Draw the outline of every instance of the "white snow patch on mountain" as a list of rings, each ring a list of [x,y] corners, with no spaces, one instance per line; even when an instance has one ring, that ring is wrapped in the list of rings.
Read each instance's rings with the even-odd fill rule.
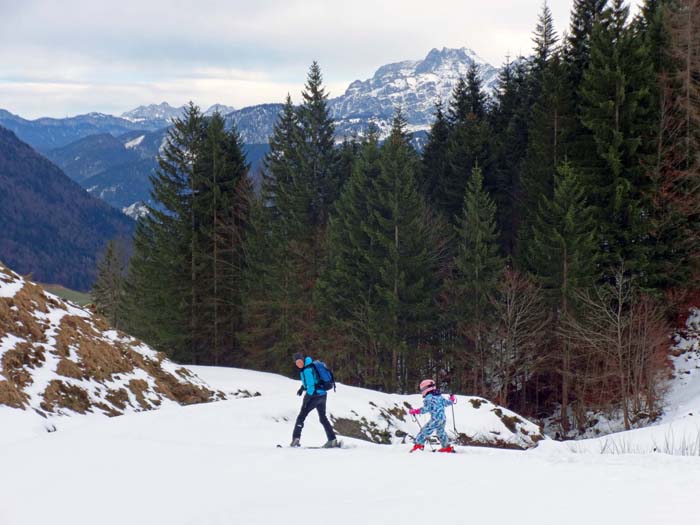
[[[142,201],[138,201],[122,209],[123,213],[128,216],[135,220],[137,220],[145,216],[149,213],[146,205]]]
[[[145,135],[141,135],[125,143],[124,146],[127,149],[131,149],[136,147],[140,145],[143,141],[145,137]]]

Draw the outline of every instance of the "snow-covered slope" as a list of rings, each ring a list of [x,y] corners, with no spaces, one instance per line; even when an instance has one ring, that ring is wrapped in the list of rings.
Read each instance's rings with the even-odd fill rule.
[[[528,452],[459,446],[457,454],[408,453],[409,445],[380,445],[345,437],[343,449],[328,450],[276,448],[288,443],[300,399],[294,395],[298,382],[272,375],[240,370],[194,368],[206,381],[238,398],[220,402],[125,415],[0,446],[0,522],[4,525],[37,525],[47,523],[78,525],[231,525],[307,524],[322,517],[336,525],[404,523],[487,523],[491,525],[592,525],[675,525],[696,523],[696,494],[700,470],[700,460],[663,455],[617,456],[575,453],[548,439]],[[341,386],[327,401],[332,414],[350,410],[369,415],[371,409],[357,390]],[[308,419],[301,441],[308,445],[319,445],[325,439],[314,413]],[[458,412],[458,425],[466,424]]]
[[[83,309],[62,300],[0,265],[0,421],[0,439],[4,441],[39,430],[53,431],[73,416],[112,416],[170,406],[210,401],[224,396],[210,390],[206,384],[187,369],[178,366],[143,343],[109,327],[102,319]]]
[[[409,408],[422,406],[421,395],[403,395],[389,394],[338,384],[337,391],[329,394],[328,407],[329,418],[339,434],[382,444],[409,442],[418,429],[418,424],[408,413]],[[537,426],[505,408],[496,406],[483,398],[463,396],[457,396],[458,402],[455,406],[454,414],[448,409],[448,429],[455,441],[462,444],[481,445],[518,449],[529,449],[545,438]],[[281,422],[289,432],[299,408],[299,399],[294,395],[300,383],[277,375],[238,369],[230,369],[190,366],[189,368],[216,390],[224,392],[229,398],[258,396],[275,400],[267,405],[270,417],[277,422]],[[419,416],[419,423],[427,423],[427,416]]]

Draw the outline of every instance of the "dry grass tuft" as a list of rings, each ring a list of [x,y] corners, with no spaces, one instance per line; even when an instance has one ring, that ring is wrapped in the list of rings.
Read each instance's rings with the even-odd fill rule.
[[[13,349],[6,351],[2,357],[2,375],[14,384],[17,388],[22,389],[32,383],[32,378],[29,369],[33,369],[43,365],[45,358],[43,348],[33,346],[27,342],[22,342],[15,345]]]
[[[72,346],[79,358],[79,365],[84,371],[84,375],[99,381],[103,381],[111,379],[113,375],[132,372],[134,368],[133,364],[128,360],[117,344],[102,340],[100,336],[86,320],[75,316],[67,316],[62,319],[56,339],[56,347],[60,356],[69,356],[69,350]]]
[[[78,379],[82,379],[85,377],[83,371],[80,366],[73,361],[67,358],[63,358],[59,360],[56,371],[58,375],[71,378]]]
[[[90,400],[87,392],[79,386],[67,384],[59,380],[51,380],[43,395],[43,400],[40,405],[42,409],[48,412],[54,412],[59,409],[64,408],[83,414],[90,410]]]
[[[0,380],[0,404],[10,406],[8,407],[23,409],[26,407],[26,403],[28,399],[28,396],[15,386],[13,382],[4,380]]]
[[[151,406],[146,399],[144,393],[148,392],[149,388],[148,384],[145,380],[141,379],[133,379],[129,381],[128,386],[129,390],[133,393],[142,409],[147,410],[151,408]]]
[[[115,390],[110,390],[105,397],[105,400],[115,407],[120,410],[126,409],[129,399],[128,392],[123,388]]]

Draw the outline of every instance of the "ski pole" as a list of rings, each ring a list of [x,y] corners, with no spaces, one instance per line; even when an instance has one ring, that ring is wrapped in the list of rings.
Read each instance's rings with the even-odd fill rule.
[[[421,432],[422,432],[423,428],[423,427],[415,415],[412,415],[412,416],[414,420],[418,425]],[[434,448],[430,439],[431,436],[427,436],[426,440],[432,452],[433,450],[434,452]]]

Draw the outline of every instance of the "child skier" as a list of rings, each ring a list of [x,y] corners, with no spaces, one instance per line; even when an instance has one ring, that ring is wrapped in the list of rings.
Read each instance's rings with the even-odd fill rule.
[[[409,410],[409,414],[414,415],[429,413],[431,417],[427,424],[423,426],[420,432],[415,439],[415,443],[411,451],[423,450],[426,439],[435,431],[441,443],[441,448],[437,452],[455,452],[449,441],[445,428],[446,423],[445,408],[456,403],[455,395],[451,394],[448,400],[443,398],[432,379],[426,379],[420,383],[420,391],[424,399],[424,407]]]

